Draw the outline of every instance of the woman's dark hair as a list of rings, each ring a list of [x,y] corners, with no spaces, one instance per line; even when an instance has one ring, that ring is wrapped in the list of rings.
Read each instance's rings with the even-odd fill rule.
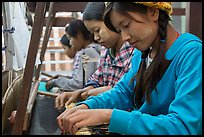
[[[123,15],[124,15],[134,20],[126,11],[133,12],[137,12],[145,14],[147,10],[147,7],[143,5],[139,4],[135,4],[130,2],[108,2],[106,9],[105,7],[104,18],[104,22],[107,27],[111,30],[117,33],[119,33],[112,24],[110,18],[110,14],[112,10],[115,10]]]
[[[83,12],[83,20],[98,20],[103,21],[103,17],[105,9],[105,6],[104,2],[89,2],[86,6]]]
[[[61,43],[69,48],[71,47],[70,42],[65,33],[61,38],[60,41]]]
[[[160,81],[168,67],[171,62],[165,59],[165,55],[166,51],[165,44],[167,33],[167,26],[169,21],[171,20],[169,16],[165,11],[161,10],[159,12],[159,17],[158,21],[159,27],[158,32],[160,39],[161,40],[157,46],[157,52],[153,60],[153,61],[147,69],[146,68],[146,64],[145,60],[150,52],[150,48],[145,51],[142,52],[141,61],[140,66],[138,71],[132,79],[132,82],[135,78],[136,80],[136,86],[134,90],[134,97],[136,97],[132,100],[137,103],[133,105],[136,105],[139,109],[143,103],[143,98],[145,95],[145,99],[148,103],[152,102],[150,97],[151,93],[154,89],[157,91],[156,84]],[[104,20],[106,26],[111,30],[117,32],[117,31],[112,24],[110,18],[110,14],[112,10],[115,10],[121,14],[134,20],[127,12],[131,11],[132,12],[138,12],[144,14],[146,14],[147,10],[147,7],[143,5],[139,4],[135,4],[131,2],[123,3],[125,2],[119,3],[121,2],[110,2],[107,7],[105,11]]]
[[[67,27],[65,29],[66,32],[69,36],[74,37],[76,38],[78,33],[81,33],[83,35],[84,39],[93,41],[93,34],[90,33],[87,29],[82,20],[76,19],[78,20],[71,21]]]

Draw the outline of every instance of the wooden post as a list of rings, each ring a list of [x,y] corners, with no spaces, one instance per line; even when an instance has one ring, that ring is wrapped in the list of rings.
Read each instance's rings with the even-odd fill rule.
[[[35,80],[38,80],[40,75],[40,71],[42,66],[42,64],[44,60],[44,56],[47,46],[47,44],[49,40],[50,35],[52,28],[53,23],[55,18],[54,3],[55,2],[51,2],[50,4],[49,11],[48,19],[46,23],[46,28],[43,41],[41,52],[40,56],[40,60],[41,62],[38,66],[36,71],[36,75]]]
[[[191,33],[197,36],[202,39],[202,2],[187,2],[186,18],[186,31]]]
[[[33,27],[30,43],[28,52],[28,56],[26,62],[26,64],[24,74],[23,81],[21,89],[21,94],[19,100],[19,104],[17,108],[17,111],[14,123],[14,126],[12,130],[12,135],[22,135],[23,127],[24,120],[27,106],[30,90],[32,82],[33,75],[33,71],[35,64],[36,57],[39,45],[41,35],[42,31],[43,22],[44,20],[46,3],[44,2],[38,2],[37,5],[35,12],[34,24]]]

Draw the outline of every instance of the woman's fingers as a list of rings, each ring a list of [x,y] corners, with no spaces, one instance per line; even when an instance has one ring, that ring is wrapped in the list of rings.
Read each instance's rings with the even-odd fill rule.
[[[61,107],[61,102],[65,101],[64,100],[64,98],[61,94],[59,95],[55,98],[55,107],[58,109],[62,108]]]
[[[72,128],[72,134],[75,135],[78,130],[83,127],[85,126],[82,124],[84,122],[80,121],[76,123],[75,123]]]
[[[68,110],[65,110],[61,115],[57,117],[57,122],[60,129],[63,133],[65,133],[74,134],[76,129],[76,125],[74,130],[73,128],[73,124],[74,125],[78,122],[82,120],[83,120],[83,116],[79,113],[77,112],[81,111],[76,107],[72,108]]]
[[[82,93],[81,96],[84,100],[87,98],[87,93],[89,92],[86,91]]]
[[[58,116],[57,119],[57,123],[61,131],[64,131],[63,124],[63,118],[62,120],[64,113],[64,112]],[[63,133],[64,135],[64,132]]]
[[[68,92],[66,94],[65,92],[60,94],[55,98],[55,106],[58,110],[59,109],[63,108],[67,99],[69,99],[70,96]]]
[[[66,132],[64,131],[69,131],[64,129],[66,128],[67,129],[68,129],[67,126],[67,120],[69,124],[69,118],[71,117],[68,117],[78,109],[77,107],[72,107],[74,108],[67,109],[61,114],[57,117],[57,123],[61,131]]]
[[[80,109],[76,110],[74,113],[70,114],[70,115],[66,120],[68,121],[66,121],[68,125],[66,125],[69,133],[72,135],[74,135],[79,128],[83,127],[84,126],[80,123],[84,123],[82,122],[84,121],[86,117],[85,116]]]
[[[51,83],[51,81],[48,81],[45,86],[48,91],[52,89],[53,87]]]
[[[73,98],[74,97],[70,97],[66,103],[68,105],[75,101]]]
[[[111,111],[107,109],[92,109],[94,110],[86,109],[80,109],[79,106],[77,106],[70,109],[65,110],[58,118],[57,116],[57,120],[60,130],[62,130],[63,133],[68,133],[72,135],[76,133],[79,128],[86,126],[90,126],[97,125],[105,123],[109,123],[109,121],[111,114],[112,111]]]

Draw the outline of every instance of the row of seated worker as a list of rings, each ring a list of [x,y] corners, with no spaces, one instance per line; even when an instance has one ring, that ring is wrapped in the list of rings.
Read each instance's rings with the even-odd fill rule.
[[[73,58],[74,61],[72,73],[71,75],[57,75],[53,76],[50,80],[41,82],[40,85],[46,87],[39,87],[39,90],[43,90],[52,91],[53,88],[56,87],[63,91],[56,99],[57,100],[61,100],[61,96],[68,94],[69,97],[73,96],[73,100],[69,100],[71,104],[71,102],[76,102],[76,100],[85,99],[90,96],[94,95],[98,95],[99,93],[104,92],[112,88],[130,68],[131,64],[131,59],[133,54],[134,48],[129,45],[128,42],[123,42],[120,35],[108,29],[105,25],[103,21],[101,21],[102,17],[101,13],[104,10],[102,9],[95,13],[100,19],[90,25],[91,27],[94,23],[96,26],[91,28],[85,25],[84,21],[78,19],[70,22],[65,28],[65,34],[61,37],[60,41],[65,53],[69,58]],[[56,104],[56,108],[61,109],[65,106],[64,102],[60,104]],[[100,61],[89,61],[93,58],[98,58]],[[97,28],[101,30],[93,30],[93,28]],[[91,15],[93,19],[93,17],[96,15]],[[88,61],[86,63],[87,57]]]
[[[47,91],[51,90],[54,86],[65,92],[74,92],[72,94],[82,94],[82,98],[86,98],[91,95],[96,95],[102,92],[106,91],[115,85],[122,76],[129,70],[133,53],[134,48],[130,46],[127,42],[123,42],[120,35],[110,30],[106,27],[102,21],[97,21],[93,23],[101,28],[100,29],[103,33],[94,32],[87,26],[85,26],[85,23],[81,20],[78,19],[73,21],[66,25],[65,30],[66,34],[63,35],[60,41],[64,49],[64,52],[68,57],[73,58],[74,62],[72,74],[67,76],[60,75],[56,75],[46,82],[45,87]],[[91,61],[91,59],[98,59],[98,60]]]
[[[122,134],[202,134],[202,100],[202,66],[202,41],[195,35],[188,33],[179,33],[170,22],[173,8],[171,2],[129,2],[125,3],[115,2],[89,2],[83,12],[83,21],[87,29],[94,34],[94,39],[102,46],[106,48],[106,53],[101,52],[101,58],[99,67],[89,79],[84,88],[71,92],[65,92],[56,97],[56,108],[63,107],[65,102],[69,104],[79,98],[86,101],[78,102],[76,107],[66,110],[57,118],[60,129],[74,135],[77,129],[86,126],[108,123],[110,132]],[[116,55],[123,55],[121,58]],[[196,110],[195,106],[191,104],[196,104]],[[114,66],[121,66],[117,68]]]
[[[83,12],[83,19],[71,22],[66,28],[66,35],[70,42],[69,49],[77,47],[74,42],[87,43],[77,51],[84,50],[89,44],[97,45],[101,48],[98,53],[100,60],[95,70],[88,69],[91,71],[84,82],[84,76],[80,76],[81,84],[71,87],[68,77],[55,76],[60,84],[56,85],[55,79],[50,79],[46,85],[48,90],[56,86],[66,90],[62,91],[55,99],[55,108],[60,109],[76,101],[76,105],[71,108],[64,110],[56,119],[59,127],[63,134],[76,134],[77,130],[85,126],[92,126],[108,124],[108,131],[113,133],[124,134],[141,134],[154,135],[158,134],[162,135],[173,134],[202,134],[202,51],[202,41],[195,35],[188,33],[179,33],[170,22],[171,20],[170,16],[173,8],[171,2],[95,2],[89,2],[86,6]],[[77,31],[79,27],[72,27],[81,22],[86,30],[93,35],[94,41],[84,42],[78,38],[84,38],[82,31]],[[81,63],[82,71],[87,64],[91,62]],[[81,53],[81,57],[86,54],[90,56],[88,53]],[[73,78],[74,74],[69,77]]]

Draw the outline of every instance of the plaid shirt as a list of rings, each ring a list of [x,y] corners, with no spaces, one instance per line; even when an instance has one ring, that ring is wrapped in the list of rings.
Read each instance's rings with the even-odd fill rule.
[[[90,86],[98,87],[105,86],[112,86],[112,88],[129,69],[130,69],[131,65],[131,59],[133,54],[134,48],[129,45],[129,43],[125,42],[119,52],[114,59],[110,54],[110,49],[107,49],[105,48],[101,50],[101,56],[100,63],[98,68],[89,79],[85,86],[85,87]]]

